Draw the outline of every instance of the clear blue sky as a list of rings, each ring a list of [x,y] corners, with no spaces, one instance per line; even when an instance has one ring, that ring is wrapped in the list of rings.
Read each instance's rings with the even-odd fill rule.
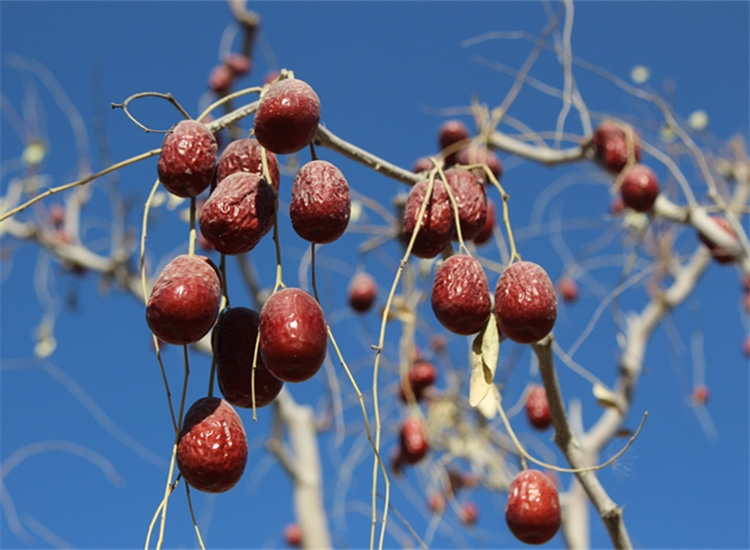
[[[75,278],[30,245],[3,237],[1,279],[0,461],[6,469],[21,451],[48,450],[27,457],[3,479],[0,543],[3,547],[141,548],[149,521],[162,495],[172,437],[168,411],[141,304],[89,274]],[[254,5],[264,21],[253,72],[242,84],[257,84],[269,68],[289,68],[313,86],[322,100],[323,122],[335,133],[405,168],[436,149],[436,131],[447,108],[463,114],[473,95],[493,107],[501,102],[513,82],[485,62],[520,68],[532,46],[524,40],[495,40],[464,48],[462,41],[488,32],[524,30],[536,36],[548,21],[541,2],[258,3]],[[599,476],[613,499],[622,506],[634,545],[647,548],[747,548],[750,484],[748,473],[748,363],[740,348],[749,323],[741,307],[737,270],[712,265],[693,296],[654,334],[628,425],[634,428],[644,410],[650,413],[644,432],[623,458]],[[222,2],[1,2],[0,39],[2,194],[18,174],[24,138],[6,115],[8,105],[28,123],[33,115],[50,150],[43,169],[52,186],[76,179],[76,150],[70,123],[37,74],[19,67],[20,61],[49,71],[81,114],[94,169],[102,168],[91,129],[96,116],[103,117],[113,161],[160,146],[161,136],[145,134],[110,105],[140,91],[171,92],[195,116],[231,15]],[[695,139],[724,152],[726,140],[737,132],[748,138],[749,11],[747,2],[583,2],[575,5],[573,53],[629,82],[632,67],[645,64],[652,72],[648,85],[661,92],[670,85],[674,111],[681,119],[700,108],[711,118],[708,130]],[[590,164],[545,169],[501,154],[506,169],[503,182],[511,196],[511,216],[524,258],[543,264],[555,280],[571,254],[586,259],[588,245],[609,229],[613,237],[602,253],[609,259],[590,273],[600,286],[583,283],[580,303],[561,306],[555,336],[564,349],[572,344],[594,315],[602,289],[613,289],[631,245],[608,216],[607,179]],[[199,521],[208,547],[282,547],[282,529],[292,518],[290,481],[262,448],[271,411],[263,410],[257,424],[242,410],[252,451],[245,477],[234,490],[214,498],[193,493]],[[348,441],[339,448],[331,431],[320,437],[332,531],[337,547],[362,548],[368,544],[371,458],[366,449],[348,485],[340,485],[339,472],[361,448],[361,416],[344,377]],[[342,292],[358,261],[350,253],[361,235],[353,234],[321,250],[321,299],[361,385],[370,387],[369,347],[378,328],[376,318],[353,319],[346,309]],[[506,496],[480,489],[460,497],[480,504],[478,526],[465,530],[450,512],[434,540],[433,547],[501,548],[518,546],[501,517]],[[602,78],[577,67],[578,85],[590,111],[632,120],[646,139],[658,145],[659,120],[654,108],[626,94]],[[612,319],[606,314],[574,359],[608,383],[613,380],[618,352]],[[553,131],[561,102],[527,86],[507,114],[538,132]],[[422,536],[429,523],[421,493],[428,471],[417,469],[396,483],[395,506]],[[162,207],[149,236],[149,255],[161,259],[186,250],[186,224]],[[118,173],[118,188],[133,205],[128,221],[139,228],[143,202],[157,174],[153,158]],[[354,189],[387,205],[404,186],[354,166],[326,150],[319,156],[338,163]],[[100,183],[87,213],[85,239],[95,250],[106,250],[109,212],[106,183]],[[170,500],[167,547],[196,546],[182,490]],[[46,361],[34,360],[34,333],[44,315],[47,294],[60,306],[54,327],[57,348]],[[600,413],[585,380],[559,364],[565,398],[581,397],[587,424]],[[514,403],[529,374],[529,353],[509,344],[500,353],[517,359],[506,390],[507,405]],[[298,256],[305,250],[286,219],[283,226],[285,283],[298,284]],[[382,297],[390,284],[398,248],[390,244],[362,264],[379,277]],[[148,99],[133,109],[150,125],[167,129],[179,115],[164,103]],[[290,388],[297,401],[324,407],[326,377],[321,373],[308,383]],[[558,90],[564,83],[554,56],[546,51],[530,75]],[[204,395],[209,359],[194,355],[188,402]],[[273,249],[269,238],[252,254],[265,285],[273,282]],[[694,381],[704,379],[712,394],[706,410],[695,410],[688,399]],[[165,357],[175,393],[182,373],[179,349],[167,349]],[[452,336],[450,364],[466,373],[466,343]],[[623,295],[621,307],[638,311],[647,301],[642,284]],[[426,348],[437,326],[427,303],[418,342]],[[605,548],[610,542],[601,523],[592,515],[592,546]],[[675,246],[684,255],[695,249],[694,233],[679,230]],[[29,539],[20,539],[10,530],[9,498]],[[557,234],[535,224],[540,211],[545,220],[571,219]],[[520,415],[512,423],[530,441],[552,443],[531,433]],[[393,426],[403,411],[387,399],[387,420]],[[663,184],[676,202],[685,203],[673,180]],[[574,135],[582,132],[573,113],[565,129]],[[291,176],[282,177],[282,200],[288,199]],[[498,261],[498,250],[490,245],[482,253]],[[242,295],[237,269],[229,282]],[[665,167],[646,157],[663,180]],[[689,175],[696,171],[685,158],[679,165]],[[693,184],[698,200],[704,200],[706,188]],[[109,478],[94,462],[117,473]],[[615,453],[623,442],[615,442],[605,453]],[[388,450],[395,432],[386,428]]]

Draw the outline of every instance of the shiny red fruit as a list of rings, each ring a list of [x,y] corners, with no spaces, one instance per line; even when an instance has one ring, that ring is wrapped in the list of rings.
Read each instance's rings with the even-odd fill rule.
[[[561,513],[558,493],[556,488],[547,475],[538,470],[524,470],[517,475],[512,482],[509,489],[505,512],[506,523],[515,537],[527,544],[543,544],[553,538],[561,526]]]
[[[219,158],[217,166],[216,182],[218,184],[229,175],[238,172],[247,172],[263,176],[262,161],[262,148],[256,139],[249,138],[235,140],[229,143]],[[269,151],[265,151],[271,181],[277,193],[279,189],[280,175],[278,162],[275,155]]]
[[[364,313],[370,310],[375,301],[377,293],[377,284],[374,278],[370,274],[363,272],[358,272],[353,277],[348,288],[348,301],[351,308],[358,313]]]
[[[319,98],[312,88],[305,82],[297,79],[284,79],[273,83],[261,98],[254,119],[255,136],[264,147],[276,154],[287,154],[296,152],[309,145],[313,139],[321,117],[321,107]]]
[[[636,164],[627,171],[623,179],[620,191],[624,204],[628,207],[638,212],[649,212],[652,208],[655,201],[660,191],[659,183],[655,174],[648,166],[641,164]]]
[[[400,461],[409,464],[414,464],[422,460],[429,450],[428,438],[425,424],[420,418],[412,417],[403,422],[400,433]]]
[[[246,172],[238,172],[225,177],[205,202],[200,215],[200,229],[202,234],[215,250],[225,254],[234,255],[245,253],[253,249],[258,243],[273,227],[275,198],[273,190],[259,175]]]
[[[167,343],[178,345],[189,344],[200,340],[212,327],[218,315],[221,291],[221,284],[218,270],[211,260],[202,256],[179,255],[164,268],[153,287],[146,308],[146,321],[153,334]]]
[[[285,382],[300,382],[308,379],[315,375],[323,364],[327,349],[327,329],[324,314],[316,300],[308,293],[298,288],[285,288],[272,295],[266,302],[261,311],[260,318],[260,352],[268,370],[277,378]]]
[[[636,132],[613,121],[603,121],[595,131],[592,142],[594,146],[596,158],[607,168],[614,173],[619,173],[627,163],[632,153],[634,162],[640,162],[641,156],[641,150]],[[626,134],[625,128],[630,132],[630,137]],[[632,139],[633,143],[629,145],[629,139]]]
[[[720,246],[715,243],[707,236],[700,232],[698,232],[698,236],[702,243],[706,245],[711,251],[715,261],[720,264],[726,264],[734,262],[736,258],[735,256],[727,252]],[[725,218],[718,216],[711,216],[711,219],[727,233],[737,240],[737,236],[734,230]]]
[[[235,407],[253,408],[253,363],[259,324],[259,314],[255,311],[242,307],[234,307],[223,313],[214,331],[212,342],[219,388],[225,399]],[[255,407],[262,407],[271,403],[283,388],[283,382],[274,377],[267,369],[260,353],[258,353],[254,375],[255,393]]]
[[[455,235],[455,226],[452,208],[449,197],[441,180],[436,178],[433,185],[433,191],[427,204],[417,236],[412,249],[412,254],[421,258],[433,258],[442,252],[451,242]],[[417,225],[418,217],[422,205],[425,201],[429,184],[428,180],[422,180],[410,190],[405,208],[404,215],[403,229],[401,239],[404,244],[408,244]]]
[[[526,413],[529,421],[537,430],[544,430],[550,426],[552,421],[547,395],[544,387],[540,385],[534,385],[528,393],[526,401]]]
[[[204,124],[190,120],[183,120],[176,124],[174,128],[167,133],[162,143],[162,147],[157,166],[159,178],[164,187],[171,193],[179,197],[188,198],[195,197],[210,186],[215,176],[218,147],[216,139]]]
[[[484,327],[491,313],[491,298],[487,278],[481,265],[476,259],[463,255],[454,255],[447,259],[437,268],[432,288],[431,303],[434,314],[440,323],[451,332],[461,335],[468,335],[477,333]]]
[[[194,488],[204,492],[219,493],[227,491],[239,481],[244,471],[248,456],[248,449],[245,431],[241,419],[229,403],[217,397],[205,397],[195,402],[186,413],[179,439],[177,451],[177,463],[184,479]]]
[[[295,176],[292,187],[289,214],[292,225],[296,233],[305,240],[319,244],[334,242],[345,232],[350,218],[351,206],[349,189],[346,179],[338,168],[329,162],[321,160],[314,160],[302,166]]]
[[[485,186],[481,184],[473,173],[463,169],[453,168],[445,172],[446,179],[455,198],[459,220],[459,226],[464,240],[472,240],[484,226],[487,215],[487,202]],[[458,238],[457,233],[454,239]]]
[[[489,241],[493,234],[494,228],[496,224],[496,210],[494,202],[490,199],[487,199],[487,213],[484,224],[478,233],[474,236],[473,240],[476,245],[482,245]]]
[[[509,339],[519,343],[533,343],[547,336],[553,328],[557,314],[557,300],[553,284],[545,270],[534,262],[522,261],[510,265],[499,278],[495,292],[495,299],[498,327]]]
[[[407,377],[403,384],[408,384],[411,388],[415,401],[420,401],[423,397],[426,389],[434,384],[437,378],[437,369],[431,362],[423,360],[416,360],[408,370]],[[407,389],[402,385],[400,388],[400,397],[403,402],[407,402],[408,398]]]

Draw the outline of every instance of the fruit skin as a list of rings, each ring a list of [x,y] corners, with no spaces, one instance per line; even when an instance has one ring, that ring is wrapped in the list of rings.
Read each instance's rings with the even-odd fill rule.
[[[287,154],[297,152],[312,142],[321,117],[321,107],[319,98],[312,88],[304,81],[296,79],[285,79],[273,83],[261,98],[254,119],[254,127],[257,140],[267,149],[276,154]]]
[[[453,214],[449,197],[441,180],[436,178],[433,185],[433,191],[425,211],[420,228],[412,249],[412,254],[418,257],[428,259],[433,258],[443,251],[451,242],[455,234],[455,226]],[[408,244],[417,225],[418,215],[422,204],[425,200],[429,184],[428,180],[422,180],[411,189],[408,196],[404,212],[404,218],[401,239],[404,244]]]
[[[649,212],[652,208],[655,201],[660,191],[659,183],[655,174],[648,166],[641,164],[636,164],[629,169],[625,174],[620,191],[624,204],[628,207],[638,212]]]
[[[267,368],[275,377],[285,382],[302,382],[314,376],[323,364],[327,349],[327,335],[325,318],[321,307],[311,295],[299,288],[285,288],[275,293],[267,300],[260,313],[260,352]]]
[[[461,335],[468,335],[477,333],[484,327],[491,312],[491,298],[487,278],[481,265],[476,259],[463,255],[454,255],[447,259],[437,268],[432,288],[431,303],[434,314],[440,323],[451,332]]]
[[[727,264],[735,261],[735,256],[726,252],[723,248],[719,246],[712,241],[705,235],[699,231],[698,236],[701,242],[709,248],[715,261],[720,264]],[[737,236],[734,230],[726,219],[720,216],[710,216],[714,223],[720,226],[723,230],[736,239]]]
[[[437,378],[437,369],[431,362],[419,359],[412,364],[408,371],[406,380],[403,381],[399,389],[399,394],[402,402],[408,402],[408,395],[405,386],[410,386],[415,399],[418,403],[424,396],[425,390],[434,384]]]
[[[556,488],[547,475],[538,470],[529,469],[521,472],[514,478],[509,488],[505,512],[506,523],[515,537],[527,544],[543,544],[551,539],[557,532],[561,524],[561,513],[558,493]]]
[[[364,313],[370,310],[375,301],[377,293],[377,284],[374,278],[370,274],[363,272],[358,272],[353,277],[348,288],[348,301],[351,308],[358,313]]]
[[[189,344],[200,340],[211,328],[216,320],[219,310],[221,287],[219,271],[211,260],[203,256],[190,256],[185,254],[176,257],[168,263],[159,276],[151,292],[146,309],[146,321],[153,334],[166,343],[178,345]]]
[[[469,525],[473,525],[477,522],[479,513],[478,508],[476,504],[472,502],[465,502],[461,508],[461,520],[464,524]]]
[[[539,430],[544,430],[550,426],[552,421],[547,395],[544,387],[540,385],[534,385],[528,393],[526,401],[526,409],[527,417],[532,426]]]
[[[466,165],[479,164],[486,164],[492,173],[498,181],[501,179],[503,171],[502,163],[495,153],[487,147],[474,145],[460,150],[456,153],[455,160],[456,164]],[[480,182],[486,182],[488,179],[485,171],[482,167],[471,170]]]
[[[233,140],[227,146],[219,158],[217,165],[216,179],[217,185],[230,174],[238,172],[248,172],[263,176],[262,167],[262,148],[256,139],[249,138]],[[280,173],[277,158],[272,152],[266,150],[266,155],[269,172],[274,189],[278,194],[280,179]]]
[[[485,187],[481,184],[473,173],[462,169],[454,168],[446,171],[445,175],[456,202],[461,233],[464,240],[469,240],[474,238],[484,226],[487,215],[487,203]],[[457,233],[454,239],[458,239]]]
[[[473,240],[476,245],[482,245],[489,241],[493,235],[493,231],[496,224],[496,208],[494,203],[491,199],[487,199],[487,211],[484,225],[482,227],[478,233],[473,238]]]
[[[348,184],[340,170],[329,162],[322,160],[314,160],[302,166],[295,176],[292,187],[289,214],[292,225],[296,233],[305,240],[319,244],[332,243],[345,232],[350,218],[351,204]]]
[[[592,139],[592,143],[595,149],[595,157],[607,168],[614,173],[619,173],[627,163],[629,159],[628,138],[625,131],[621,125],[613,121],[604,120],[597,128]],[[638,139],[637,134],[633,129],[632,136],[634,142],[632,146],[633,150],[633,155],[635,162],[640,162],[641,158],[641,148],[637,141]]]
[[[557,314],[557,300],[553,284],[546,272],[541,266],[532,262],[521,261],[511,265],[503,272],[498,281],[495,292],[495,299],[498,327],[509,339],[519,343],[534,343],[545,337],[553,328]]]
[[[246,435],[241,419],[229,403],[217,397],[204,397],[195,402],[186,413],[179,439],[177,451],[177,464],[185,480],[193,487],[201,491],[212,493],[219,493],[227,491],[237,483],[243,474],[248,456],[248,449]]]
[[[259,315],[256,311],[242,307],[233,307],[222,314],[213,334],[213,350],[216,361],[216,370],[219,388],[225,399],[232,405],[245,408],[253,408],[252,385],[253,368],[252,368],[259,323]],[[259,352],[255,370],[255,407],[262,407],[271,403],[280,392],[283,386],[283,382],[274,377],[267,369]]]
[[[214,181],[217,158],[218,145],[214,136],[204,124],[190,120],[184,120],[177,123],[174,127],[164,138],[157,166],[159,178],[164,187],[171,193],[179,197],[188,198],[195,197],[207,188]]]
[[[445,149],[453,144],[469,138],[470,136],[468,128],[461,120],[455,119],[451,119],[442,123],[438,131],[438,143],[441,150]]]
[[[231,68],[225,64],[217,64],[212,70],[210,74],[208,83],[210,89],[219,94],[225,94],[229,89],[234,79],[234,74]]]
[[[405,419],[401,428],[399,441],[400,447],[400,461],[409,464],[414,464],[422,460],[427,453],[429,449],[426,427],[421,419],[416,417]]]
[[[225,177],[205,202],[200,215],[200,229],[203,236],[219,252],[230,255],[234,255],[248,252],[256,246],[262,237],[266,235],[273,226],[275,202],[274,190],[258,175],[245,172],[238,172]]]
[[[224,65],[231,69],[232,73],[239,76],[248,74],[250,72],[252,65],[251,60],[245,55],[236,53],[232,53],[225,56],[223,60]]]

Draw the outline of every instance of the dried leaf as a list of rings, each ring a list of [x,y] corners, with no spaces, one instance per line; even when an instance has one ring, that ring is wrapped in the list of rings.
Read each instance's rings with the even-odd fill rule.
[[[501,399],[500,394],[496,386],[493,384],[484,399],[478,404],[477,408],[482,415],[488,420],[492,420],[497,416],[499,404]]]
[[[492,387],[499,354],[499,336],[494,316],[491,315],[486,325],[473,341],[471,353],[472,359],[472,370],[470,384],[469,402],[472,407],[478,406],[487,395]]]
[[[618,411],[622,412],[619,401],[614,393],[603,385],[599,383],[595,383],[592,390],[595,397],[601,406],[606,407],[610,407],[618,409]]]

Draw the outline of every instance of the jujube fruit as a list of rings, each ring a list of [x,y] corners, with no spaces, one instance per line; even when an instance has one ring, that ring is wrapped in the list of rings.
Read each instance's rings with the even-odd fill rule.
[[[260,313],[260,352],[267,368],[275,377],[285,382],[300,382],[308,379],[315,375],[323,364],[327,349],[327,329],[324,314],[318,303],[310,294],[299,288],[285,288],[275,293],[267,300]]]
[[[412,417],[405,420],[401,427],[399,440],[400,448],[400,461],[409,464],[414,464],[422,460],[429,450],[429,445],[426,427],[423,421],[417,417]]]
[[[434,364],[426,360],[418,359],[411,366],[408,370],[406,379],[402,383],[399,389],[400,398],[404,402],[408,402],[408,394],[405,385],[410,387],[416,401],[420,401],[423,397],[426,389],[433,385],[437,378],[437,370]]]
[[[473,165],[475,164],[486,165],[498,181],[502,178],[503,169],[501,161],[493,151],[485,146],[473,145],[457,151],[455,158],[456,164],[467,165]],[[475,168],[472,171],[480,182],[486,182],[488,178],[483,168]]]
[[[351,206],[349,188],[346,180],[340,170],[328,161],[314,160],[302,166],[295,176],[292,187],[289,214],[292,225],[296,233],[305,240],[319,244],[332,243],[345,232],[350,218]]]
[[[255,311],[242,307],[233,307],[222,314],[214,331],[212,342],[219,388],[223,396],[232,405],[247,408],[253,408],[253,363],[259,323],[259,314]],[[262,407],[271,403],[283,388],[283,382],[274,377],[265,366],[262,356],[258,352],[254,376],[255,380],[255,407]]]
[[[432,288],[431,303],[434,314],[440,323],[451,332],[461,335],[468,335],[477,333],[484,327],[491,313],[491,298],[487,278],[481,265],[476,259],[463,255],[454,255],[447,259],[437,268]]]
[[[552,422],[551,414],[545,388],[541,385],[534,385],[529,392],[526,399],[526,411],[527,417],[532,426],[540,430],[544,430],[550,426]]]
[[[203,492],[216,493],[225,492],[234,486],[241,478],[247,462],[248,450],[246,435],[241,419],[229,403],[217,397],[204,397],[195,402],[186,413],[179,439],[177,451],[177,464],[185,480],[193,487]]]
[[[578,299],[579,291],[576,281],[572,277],[565,276],[558,281],[557,287],[561,298],[566,302],[570,303],[574,302]]]
[[[229,175],[238,172],[247,172],[256,174],[263,177],[262,160],[262,148],[256,139],[245,138],[232,141],[227,146],[219,158],[217,165],[216,181],[217,185]],[[265,151],[269,174],[274,188],[278,194],[280,179],[280,174],[278,162],[275,155],[269,151]]]
[[[527,544],[543,544],[553,538],[561,526],[561,513],[557,489],[547,475],[538,470],[529,469],[521,472],[514,478],[509,488],[505,512],[506,523],[515,537]]]
[[[614,173],[619,173],[628,162],[632,151],[634,162],[640,162],[641,156],[641,151],[636,132],[628,127],[629,138],[624,127],[613,121],[604,120],[596,129],[592,141],[595,151],[595,157],[606,167]],[[629,144],[629,139],[632,139],[632,144]]]
[[[454,168],[446,171],[445,176],[455,200],[458,213],[459,225],[463,239],[468,240],[473,239],[483,227],[487,216],[487,203],[485,187],[480,183],[472,172],[462,169]],[[457,232],[454,238],[457,239]]]
[[[162,148],[157,165],[159,179],[164,187],[171,193],[179,197],[191,198],[196,196],[209,187],[215,176],[218,147],[216,139],[204,124],[191,120],[184,120],[177,123],[163,139]]]
[[[246,172],[237,172],[226,177],[218,184],[203,206],[200,217],[200,229],[203,236],[218,251],[225,254],[234,255],[250,252],[273,226],[275,202],[274,192],[261,176]]]
[[[648,166],[641,164],[635,164],[625,173],[620,190],[623,201],[626,206],[638,212],[648,212],[651,210],[660,190],[659,184],[656,175]]]
[[[450,200],[441,180],[435,179],[432,193],[425,209],[421,224],[411,252],[417,257],[429,259],[436,256],[449,246],[455,234],[455,225]],[[421,180],[410,190],[405,208],[401,239],[404,244],[409,243],[417,225],[418,217],[422,205],[425,201],[429,184],[428,180]]]
[[[276,154],[287,154],[297,152],[312,142],[321,117],[321,107],[319,97],[307,83],[298,79],[284,79],[273,83],[261,98],[254,119],[254,129],[257,140],[267,149]]]
[[[511,265],[503,272],[498,281],[495,292],[495,300],[498,328],[510,339],[519,343],[534,343],[547,336],[553,328],[557,314],[557,300],[553,284],[545,270],[536,263],[521,260]]]
[[[221,291],[221,284],[218,270],[211,260],[202,256],[190,256],[185,254],[176,257],[165,266],[154,285],[146,307],[146,321],[153,334],[167,343],[178,345],[190,344],[199,340],[211,329],[218,315]]]
[[[377,293],[377,284],[374,278],[370,274],[363,272],[358,272],[352,279],[348,288],[348,301],[351,308],[358,313],[363,313],[370,310],[375,300]]]

